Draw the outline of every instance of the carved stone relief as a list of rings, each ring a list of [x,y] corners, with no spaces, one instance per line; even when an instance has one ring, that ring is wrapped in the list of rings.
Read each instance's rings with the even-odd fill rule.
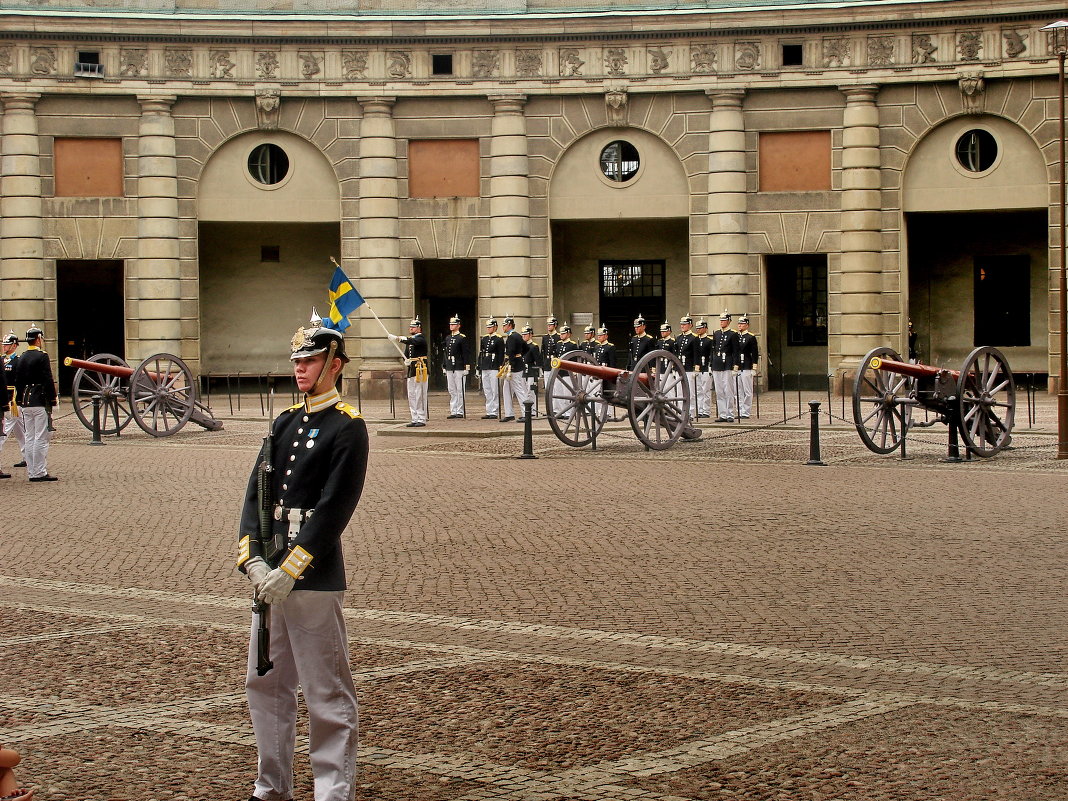
[[[735,64],[739,69],[748,70],[753,70],[759,67],[761,62],[761,51],[759,43],[753,42],[739,42],[735,44]]]
[[[969,114],[980,114],[984,111],[985,99],[985,84],[983,73],[965,73],[961,75],[958,82],[962,97],[964,111]]]
[[[402,51],[390,51],[387,55],[388,63],[387,68],[387,72],[390,77],[394,79],[401,79],[410,77],[411,73],[411,65],[412,61],[410,53]]]
[[[1007,30],[1002,33],[1005,44],[1005,52],[1008,57],[1015,58],[1027,51],[1026,37],[1027,33],[1019,30]]]
[[[229,57],[230,55],[229,51],[211,51],[210,56],[210,76],[214,79],[224,79],[233,78],[233,71],[236,65]]]
[[[581,75],[581,70],[585,63],[579,56],[579,51],[576,49],[564,49],[560,51],[560,75],[566,77]]]
[[[366,77],[368,55],[368,51],[344,51],[342,54],[342,66],[344,78],[348,80],[362,79]]]
[[[474,77],[479,78],[490,78],[497,74],[499,67],[499,53],[495,50],[475,50],[473,54],[472,69]]]
[[[0,75],[11,75],[14,63],[14,58],[13,49],[10,47],[2,47],[0,50]]]
[[[847,38],[840,37],[836,38],[823,39],[823,67],[842,67],[851,65],[851,49],[849,40]]]
[[[649,68],[652,73],[659,75],[669,68],[669,63],[670,51],[666,51],[661,48],[651,48],[648,50],[649,64]]]
[[[131,77],[138,77],[146,74],[148,70],[148,54],[147,50],[139,49],[122,49],[120,52],[120,76]]]
[[[278,129],[278,113],[280,105],[280,90],[273,88],[261,88],[256,90],[256,100],[257,122],[259,128],[267,130]]]
[[[310,80],[321,73],[321,67],[325,58],[323,52],[298,52],[298,57],[301,63],[301,75],[306,80]]]
[[[176,78],[186,78],[191,76],[192,64],[192,51],[188,50],[166,50],[164,56],[165,68],[168,76]]]
[[[979,61],[982,53],[982,31],[965,31],[960,33],[958,39],[958,48],[961,61]]]
[[[935,63],[936,59],[934,55],[938,48],[932,41],[932,34],[914,34],[912,38],[912,64],[918,64]]]
[[[894,63],[895,49],[895,41],[893,37],[869,37],[867,41],[867,46],[868,62],[870,66],[889,66]]]
[[[263,80],[273,80],[277,78],[279,65],[278,54],[272,51],[261,51],[256,53],[256,70],[257,78]]]
[[[35,48],[31,49],[31,56],[30,69],[32,74],[39,75],[50,75],[54,73],[56,69],[56,53],[54,48]]]
[[[543,64],[543,55],[541,50],[518,50],[516,54],[516,66],[517,74],[522,77],[535,77],[541,75]]]
[[[605,96],[607,116],[607,120],[610,125],[617,126],[622,126],[627,124],[627,108],[628,94],[626,86],[619,85],[615,86],[607,86]]]
[[[605,68],[608,75],[617,76],[625,75],[628,62],[626,51],[624,48],[607,48],[604,55]]]
[[[718,66],[718,50],[714,45],[706,44],[700,45],[692,45],[691,52],[692,72],[696,74],[712,74],[717,72]]]

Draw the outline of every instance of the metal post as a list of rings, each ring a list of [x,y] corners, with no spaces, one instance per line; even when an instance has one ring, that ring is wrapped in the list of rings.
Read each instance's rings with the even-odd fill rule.
[[[524,402],[525,415],[524,416],[524,436],[523,453],[517,458],[526,459],[534,459],[538,457],[533,453],[532,434],[532,412],[534,403],[530,400]]]
[[[734,375],[736,394],[735,392],[736,408],[735,422],[740,423],[741,419],[740,410],[740,370],[733,370]]]
[[[801,373],[799,369],[797,376],[797,384],[796,382],[797,399],[798,417],[800,418],[803,412],[802,407]]]
[[[760,406],[759,397],[760,399],[759,375],[756,373],[754,365],[753,383],[754,405],[755,417],[758,421],[760,417]]]
[[[101,397],[97,394],[92,395],[92,439],[90,444],[98,446],[104,444],[101,439],[100,412]]]
[[[947,421],[949,431],[947,457],[940,461],[950,463],[958,463],[962,461],[959,450],[957,423],[954,417],[952,415]]]
[[[809,401],[810,411],[810,451],[809,458],[805,465],[816,466],[826,466],[821,458],[819,432],[819,415],[821,402],[817,400]]]
[[[1029,373],[1026,392],[1027,396],[1028,429],[1032,427],[1032,401],[1031,394],[1033,378],[1033,374]]]
[[[780,371],[780,383],[782,399],[783,424],[787,423],[786,399],[785,372]]]
[[[362,375],[362,371],[357,371],[356,376],[356,385],[357,407],[362,413],[362,396],[361,391]]]
[[[392,419],[396,419],[394,388],[394,374],[390,371],[388,375],[389,401],[390,411]]]
[[[242,393],[241,376],[241,371],[238,371],[236,375],[237,395],[237,408],[240,412],[241,408]]]
[[[833,384],[834,374],[828,374],[827,391],[827,405],[828,425],[832,425],[832,404]]]
[[[233,399],[231,383],[231,374],[227,372],[226,377],[226,381],[228,400],[230,412],[231,416],[232,416],[234,412],[233,403]]]

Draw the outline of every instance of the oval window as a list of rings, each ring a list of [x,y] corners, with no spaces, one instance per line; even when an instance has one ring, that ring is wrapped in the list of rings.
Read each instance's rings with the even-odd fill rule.
[[[984,172],[994,166],[998,153],[998,147],[997,142],[993,135],[986,130],[978,129],[973,129],[962,135],[958,140],[956,146],[956,156],[960,165],[970,172]]]
[[[285,178],[289,170],[289,160],[284,150],[275,144],[266,143],[260,145],[253,149],[248,158],[248,169],[251,176],[259,183],[266,185],[275,185]]]
[[[637,173],[640,162],[638,151],[630,142],[618,140],[610,143],[603,148],[600,155],[600,167],[604,175],[610,180],[617,182],[624,182],[629,180]]]

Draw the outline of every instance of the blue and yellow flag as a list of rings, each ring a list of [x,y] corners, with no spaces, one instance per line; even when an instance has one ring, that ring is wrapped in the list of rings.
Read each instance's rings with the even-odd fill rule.
[[[330,307],[327,319],[323,320],[322,326],[340,331],[346,330],[350,325],[348,316],[365,302],[364,298],[358,293],[339,265],[335,270],[329,288]]]

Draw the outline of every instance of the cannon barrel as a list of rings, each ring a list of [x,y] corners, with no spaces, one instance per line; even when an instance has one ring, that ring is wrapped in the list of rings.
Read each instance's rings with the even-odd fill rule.
[[[915,378],[929,378],[934,377],[941,373],[947,374],[955,380],[959,379],[960,371],[951,370],[917,363],[897,361],[876,356],[869,359],[869,366],[874,370],[882,370]]]
[[[63,362],[65,366],[97,372],[122,378],[128,378],[133,375],[134,369],[127,366],[117,365],[98,362],[93,362],[70,357],[66,357]]]
[[[626,370],[590,363],[569,361],[554,357],[551,363],[552,368],[580,374],[607,381],[616,381],[631,374]],[[644,373],[638,374],[638,380],[643,384],[648,385],[648,376]]]

